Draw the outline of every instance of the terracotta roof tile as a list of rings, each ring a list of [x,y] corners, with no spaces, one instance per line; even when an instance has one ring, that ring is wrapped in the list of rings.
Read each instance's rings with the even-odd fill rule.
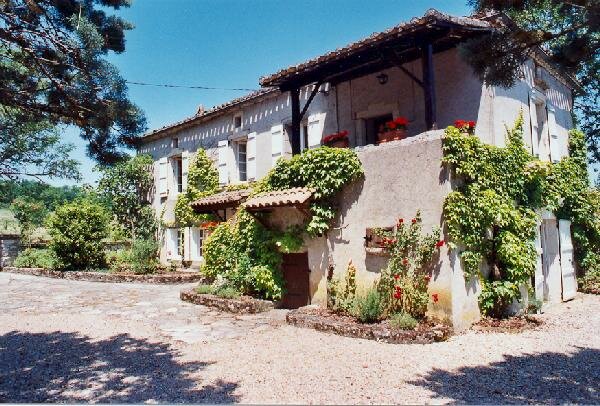
[[[230,207],[236,207],[248,197],[250,193],[250,189],[241,189],[243,190],[225,191],[199,199],[190,204],[193,209],[198,212],[217,210]]]
[[[246,209],[253,210],[276,207],[291,206],[301,205],[307,203],[312,196],[312,190],[308,188],[292,188],[288,189],[261,193],[248,199],[243,205]]]

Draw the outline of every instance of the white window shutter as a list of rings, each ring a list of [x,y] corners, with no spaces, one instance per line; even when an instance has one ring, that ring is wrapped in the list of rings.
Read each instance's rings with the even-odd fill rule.
[[[272,148],[271,147],[272,162],[273,167],[276,162],[282,154],[283,150],[283,125],[280,124],[272,127],[271,132],[271,142]]]
[[[223,185],[227,184],[229,180],[228,165],[228,157],[229,153],[228,148],[228,140],[222,140],[218,142],[218,162],[219,184]]]
[[[308,148],[314,148],[320,146],[323,134],[323,124],[324,120],[322,120],[321,114],[316,114],[310,116],[308,120]]]
[[[550,144],[550,157],[552,162],[558,162],[562,157],[562,150],[560,141],[558,137],[558,130],[556,122],[555,114],[555,110],[553,106],[549,105],[547,106],[548,118],[549,140]]]
[[[530,95],[529,100],[529,109],[530,121],[531,137],[528,139],[525,133],[526,140],[525,138],[525,145],[527,146],[534,156],[539,157],[539,123],[537,115],[537,107],[534,100]]]
[[[164,196],[168,194],[168,186],[167,182],[168,168],[168,161],[167,157],[161,157],[158,162],[158,175],[157,190],[160,196]]]
[[[256,132],[252,132],[248,134],[247,141],[246,149],[247,159],[247,177],[248,181],[256,180]]]
[[[177,257],[177,249],[178,251],[177,242],[177,236],[178,230],[175,228],[169,228],[167,229],[166,230],[167,253],[167,258],[172,259]]]
[[[188,174],[189,170],[190,154],[188,151],[183,151],[182,154],[182,191],[186,191],[187,187]]]
[[[577,290],[577,282],[574,261],[574,251],[571,236],[571,222],[567,220],[558,220],[559,230],[560,256],[562,283],[562,300],[564,301],[572,299],[575,297]]]

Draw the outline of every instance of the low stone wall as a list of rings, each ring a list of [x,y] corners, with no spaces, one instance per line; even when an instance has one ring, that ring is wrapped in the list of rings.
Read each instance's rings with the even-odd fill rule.
[[[244,296],[238,299],[233,299],[223,298],[209,294],[200,294],[193,290],[185,290],[180,292],[180,299],[192,303],[206,306],[216,308],[220,310],[232,313],[245,314],[251,314],[263,312],[271,310],[275,308],[275,303],[270,301],[257,299]]]
[[[339,335],[356,338],[360,338],[399,344],[425,344],[447,340],[452,333],[452,328],[448,326],[440,324],[431,324],[423,323],[418,325],[415,330],[404,330],[394,329],[390,327],[387,321],[371,324],[363,324],[356,321],[349,317],[329,314],[327,310],[321,309],[313,309],[301,308],[287,313],[286,319],[287,323],[298,327],[311,328],[320,331],[333,333]]]
[[[180,272],[176,272],[156,274],[131,274],[111,273],[80,271],[58,271],[41,268],[28,268],[6,267],[1,271],[5,272],[29,275],[63,279],[99,282],[126,283],[170,284],[178,284],[198,282],[203,280],[203,276],[198,273]]]

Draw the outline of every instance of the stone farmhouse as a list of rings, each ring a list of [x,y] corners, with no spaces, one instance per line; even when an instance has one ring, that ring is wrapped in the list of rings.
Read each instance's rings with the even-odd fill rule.
[[[494,29],[506,17],[499,15],[457,18],[430,9],[425,15],[318,57],[261,78],[262,89],[205,111],[201,108],[194,116],[147,133],[138,151],[154,157],[155,193],[153,199],[154,208],[165,224],[173,224],[176,197],[185,189],[188,164],[196,149],[205,148],[217,166],[221,185],[252,182],[266,175],[278,159],[321,145],[323,136],[345,130],[364,167],[365,177],[340,192],[338,215],[327,235],[306,241],[303,252],[284,255],[283,271],[288,292],[284,302],[289,307],[326,303],[326,275],[330,269],[343,274],[350,259],[357,268],[357,280],[367,283],[374,280],[387,259],[377,254],[364,242],[368,228],[392,226],[399,217],[410,218],[420,209],[426,229],[443,225],[443,200],[454,187],[449,172],[441,165],[443,128],[460,119],[477,121],[476,135],[487,143],[499,146],[505,145],[505,125],[511,126],[522,111],[526,121],[525,144],[542,160],[558,161],[568,153],[568,132],[573,126],[571,115],[573,92],[578,86],[574,79],[556,69],[540,49],[522,65],[523,76],[514,87],[507,89],[483,84],[460,55],[459,44]],[[571,299],[576,291],[576,284],[569,222],[555,218],[552,213],[542,213],[538,241],[539,262],[533,283],[538,298],[551,303]],[[427,313],[462,330],[480,317],[477,302],[478,281],[466,282],[456,252],[445,247],[429,289],[439,293],[439,304]],[[162,229],[161,262],[191,265],[194,269],[202,264],[202,245],[208,231],[195,227],[179,228],[175,226]],[[253,209],[271,211],[273,224],[291,224],[303,218],[302,206],[310,199],[310,190],[290,190],[264,197],[261,202],[247,202]],[[194,204],[195,210],[216,213],[223,219],[230,218],[247,196],[242,190],[214,195]],[[377,132],[381,124],[400,116],[408,118],[408,138],[377,145]]]

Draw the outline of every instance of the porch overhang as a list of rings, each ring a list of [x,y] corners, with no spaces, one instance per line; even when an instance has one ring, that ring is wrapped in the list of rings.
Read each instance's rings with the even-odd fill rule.
[[[396,26],[388,30],[374,34],[367,38],[308,61],[297,65],[288,67],[268,76],[261,77],[260,85],[278,87],[283,91],[288,91],[312,84],[328,82],[332,85],[416,60],[422,57],[424,47],[431,46],[434,54],[454,47],[459,43],[472,37],[491,32],[494,28],[490,22],[481,19],[462,17],[454,17],[430,9],[424,16]]]
[[[237,207],[246,200],[250,193],[249,189],[242,189],[244,190],[226,191],[202,198],[190,203],[190,205],[195,212],[201,214],[213,214],[220,210],[224,210],[228,208],[235,208]]]
[[[270,211],[275,208],[288,207],[296,208],[304,212],[308,210],[308,205],[312,197],[313,190],[307,188],[293,188],[289,189],[261,193],[248,199],[242,206],[249,212],[259,212]]]

